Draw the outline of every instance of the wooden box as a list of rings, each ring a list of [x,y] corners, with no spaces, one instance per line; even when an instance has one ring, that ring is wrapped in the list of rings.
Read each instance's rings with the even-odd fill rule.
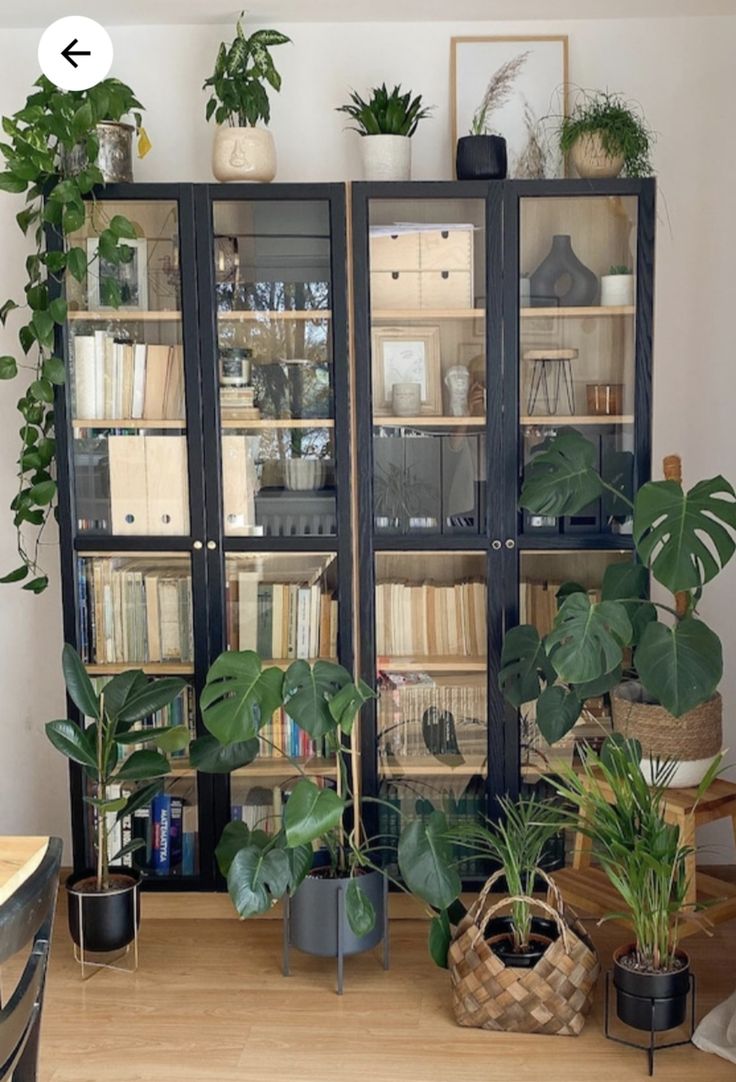
[[[468,226],[459,228],[403,230],[397,228],[397,233],[375,233],[370,238],[371,297],[373,309],[465,309],[473,307],[473,229]]]
[[[423,307],[421,300],[421,276],[419,271],[379,271],[371,273],[371,292],[372,308],[377,309],[418,309]]]

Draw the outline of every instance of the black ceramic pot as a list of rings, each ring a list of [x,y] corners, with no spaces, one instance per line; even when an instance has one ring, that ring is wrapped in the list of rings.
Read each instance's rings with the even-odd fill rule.
[[[638,1030],[659,1032],[675,1028],[684,1022],[687,1009],[687,999],[690,983],[690,962],[685,952],[679,951],[678,956],[683,962],[681,969],[664,973],[644,973],[633,970],[621,964],[621,960],[635,950],[632,944],[617,949],[614,955],[614,967],[613,982],[616,989],[617,1005],[617,1015],[622,1022]]]
[[[65,884],[68,896],[68,918],[69,930],[74,943],[86,952],[104,952],[122,950],[135,939],[136,929],[140,924],[140,873],[133,869],[121,867],[111,867],[110,872],[116,882],[109,891],[102,893],[88,893],[80,889],[85,880],[94,879],[95,873],[89,870],[68,877]]]
[[[507,175],[507,147],[505,138],[495,135],[469,135],[460,138],[457,143],[456,156],[456,175],[458,180],[475,180],[504,179]]]
[[[338,894],[346,891],[348,882],[347,878],[330,878],[317,875],[308,875],[297,889],[290,902],[289,933],[291,945],[306,953],[326,957],[337,957],[338,924],[340,909],[338,905]],[[384,877],[379,871],[370,871],[356,878],[358,885],[372,903],[376,916],[374,927],[363,936],[358,936],[352,931],[343,908],[342,916],[341,935],[344,956],[354,955],[372,949],[384,938]]]
[[[541,958],[551,942],[559,938],[559,930],[555,921],[535,916],[532,919],[531,933],[532,939],[527,952],[514,952],[512,929],[512,919],[509,915],[492,919],[487,926],[485,934],[493,951],[507,966],[517,968],[533,968]]]

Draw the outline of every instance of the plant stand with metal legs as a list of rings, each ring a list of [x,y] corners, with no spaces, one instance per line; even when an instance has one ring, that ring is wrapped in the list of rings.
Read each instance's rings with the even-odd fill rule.
[[[646,1051],[648,1058],[648,1071],[650,1078],[654,1073],[654,1060],[655,1052],[690,1044],[695,1030],[695,1012],[696,1008],[695,979],[694,973],[689,974],[690,985],[689,990],[691,1000],[690,1015],[690,1033],[687,1039],[660,1044],[655,1044],[656,1032],[654,1028],[655,1007],[656,999],[651,999],[650,1004],[650,1018],[649,1043],[645,1045],[611,1034],[609,1030],[610,1012],[610,992],[611,972],[607,970],[605,984],[604,1033],[606,1038],[626,1046]]]

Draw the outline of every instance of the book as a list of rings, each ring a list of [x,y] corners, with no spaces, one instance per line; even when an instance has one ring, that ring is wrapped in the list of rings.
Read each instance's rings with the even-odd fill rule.
[[[165,399],[171,346],[149,344],[146,350],[146,369],[143,417],[147,419],[163,419],[165,415]]]
[[[184,804],[182,818],[182,852],[181,869],[182,875],[191,876],[196,875],[197,861],[198,817],[198,805]]]
[[[239,572],[238,577],[238,598],[239,627],[238,636],[240,650],[258,650],[258,590],[259,576],[257,572]]]
[[[78,335],[73,338],[75,409],[75,418],[92,419],[97,418],[96,362],[95,339],[94,335]]]
[[[171,868],[171,815],[172,797],[165,793],[160,793],[154,799],[151,806],[152,838],[152,869],[155,875],[169,875]]]
[[[487,649],[486,606],[486,587],[482,581],[466,580],[449,586],[426,583],[379,582],[376,587],[376,631],[377,653],[382,656],[470,657],[483,656]]]

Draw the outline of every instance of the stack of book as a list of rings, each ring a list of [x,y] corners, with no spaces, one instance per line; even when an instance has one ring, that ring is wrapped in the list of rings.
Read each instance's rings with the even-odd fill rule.
[[[260,409],[255,406],[255,389],[251,386],[221,386],[220,391],[220,400],[221,416],[223,420],[260,420]]]
[[[282,659],[299,658],[336,658],[337,652],[338,604],[332,594],[317,583],[302,585],[294,583],[265,583],[258,572],[241,572],[230,577],[227,583],[227,635],[230,648],[236,650],[255,650],[264,658]]]
[[[74,405],[76,418],[88,420],[112,418],[158,420],[184,418],[184,380],[182,347],[131,342],[117,339],[103,329],[91,335],[77,335],[73,340]]]
[[[397,839],[409,819],[428,819],[434,810],[443,810],[452,826],[461,822],[476,823],[487,811],[484,782],[481,778],[465,779],[466,785],[443,780],[424,781],[412,778],[406,781],[383,781],[379,795],[382,802],[378,807],[378,833],[385,845],[392,839]],[[457,856],[463,858],[462,873],[464,878],[479,875],[486,877],[490,871],[483,858],[468,859],[468,849],[457,847]]]
[[[173,875],[192,876],[197,872],[198,807],[183,797],[162,792],[148,805],[137,809],[130,815],[124,815],[118,824],[120,828],[120,840],[123,846],[135,838],[142,838],[146,845],[123,857],[123,865],[156,875]]]
[[[549,580],[542,581],[526,581],[522,583],[520,595],[520,623],[527,623],[536,627],[541,636],[548,634],[553,628],[559,605],[557,595],[562,583]],[[600,602],[600,590],[591,589],[587,592],[591,602]]]
[[[259,731],[259,757],[264,758],[278,757],[275,748],[294,759],[307,759],[324,755],[324,743],[322,739],[314,740],[303,730],[281,708],[273,714],[271,720]]]
[[[483,657],[487,651],[486,608],[486,585],[483,581],[470,580],[449,586],[427,583],[412,585],[400,582],[380,582],[376,588],[376,620],[377,654],[385,656],[443,656]]]
[[[97,557],[80,558],[78,582],[81,655],[86,663],[95,664],[189,662],[193,661],[192,606],[191,573],[183,564],[164,563],[147,564],[138,557],[128,563]]]

